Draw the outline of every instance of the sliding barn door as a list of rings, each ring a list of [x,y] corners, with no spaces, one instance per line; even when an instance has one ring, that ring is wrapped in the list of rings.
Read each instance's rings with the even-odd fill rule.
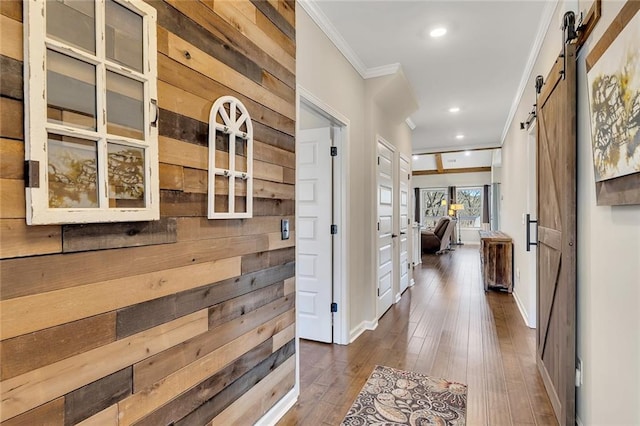
[[[538,128],[537,132],[538,148],[537,152],[538,200],[538,257],[537,261],[538,283],[538,295],[537,362],[560,425],[575,426],[575,357],[576,335],[576,58],[575,45],[566,45],[565,57],[560,56],[544,82],[537,101]]]

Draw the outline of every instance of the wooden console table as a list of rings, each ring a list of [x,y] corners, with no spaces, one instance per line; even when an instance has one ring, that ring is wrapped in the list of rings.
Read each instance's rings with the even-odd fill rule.
[[[491,288],[496,288],[505,290],[511,293],[513,289],[513,250],[512,239],[505,233],[498,231],[479,231],[481,244],[480,245],[481,273],[485,291]]]

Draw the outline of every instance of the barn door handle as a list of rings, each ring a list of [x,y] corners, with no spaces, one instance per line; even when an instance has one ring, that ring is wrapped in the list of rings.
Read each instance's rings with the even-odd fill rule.
[[[537,239],[537,220],[531,220],[531,216],[530,214],[526,214],[526,251],[529,252],[531,251],[531,246],[533,245],[537,246],[537,242],[531,242],[531,224],[534,223],[536,224],[536,241]]]

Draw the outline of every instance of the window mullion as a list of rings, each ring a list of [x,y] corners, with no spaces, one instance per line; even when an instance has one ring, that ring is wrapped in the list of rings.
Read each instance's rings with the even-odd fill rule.
[[[98,142],[98,177],[99,187],[100,209],[109,209],[108,168],[106,114],[106,67],[104,62],[106,57],[105,36],[105,5],[104,0],[97,0],[95,14],[96,18],[96,56],[100,62],[96,67],[96,82],[97,122],[97,131],[100,138]]]

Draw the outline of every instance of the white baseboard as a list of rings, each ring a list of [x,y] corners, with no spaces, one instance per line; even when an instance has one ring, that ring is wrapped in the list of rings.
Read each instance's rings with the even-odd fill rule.
[[[378,325],[378,321],[376,320],[374,321],[363,321],[350,332],[350,338],[349,343],[353,343],[361,334],[368,330],[375,330]]]
[[[415,281],[413,277],[410,281],[409,286],[409,287],[413,287],[415,285]]]
[[[398,303],[401,299],[401,293],[397,293],[395,297],[395,299],[394,304]]]
[[[260,419],[254,425],[261,426],[273,426],[294,406],[297,401],[299,394],[298,390],[294,387],[293,389],[282,398]]]
[[[524,321],[527,326],[528,327],[534,329],[536,328],[534,324],[532,324],[526,311],[516,292],[513,292],[512,294],[518,308]]]

